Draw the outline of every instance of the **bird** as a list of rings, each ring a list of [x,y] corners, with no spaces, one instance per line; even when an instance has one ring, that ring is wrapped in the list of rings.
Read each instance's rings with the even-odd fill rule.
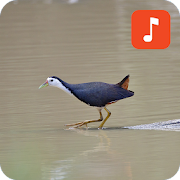
[[[127,75],[123,80],[116,84],[110,84],[102,82],[92,82],[76,84],[70,84],[55,76],[52,76],[48,77],[46,81],[38,88],[40,89],[44,87],[51,86],[53,86],[61,89],[67,93],[74,96],[83,102],[90,106],[95,107],[96,107],[100,115],[100,118],[96,120],[85,120],[85,121],[72,124],[67,124],[64,126],[71,126],[75,128],[82,127],[80,126],[86,125],[93,122],[98,122],[102,121],[98,128],[102,129],[105,123],[112,113],[107,109],[107,105],[109,105],[118,101],[119,100],[124,99],[130,97],[134,95],[134,91],[128,90],[129,82],[129,75]],[[104,108],[107,113],[107,117],[103,120],[103,117],[101,112]]]

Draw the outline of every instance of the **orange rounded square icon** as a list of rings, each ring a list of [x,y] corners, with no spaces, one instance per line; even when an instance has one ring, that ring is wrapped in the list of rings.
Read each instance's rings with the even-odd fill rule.
[[[131,19],[131,41],[133,46],[138,49],[163,49],[167,48],[170,44],[170,15],[167,11],[163,10],[137,10],[132,14]]]

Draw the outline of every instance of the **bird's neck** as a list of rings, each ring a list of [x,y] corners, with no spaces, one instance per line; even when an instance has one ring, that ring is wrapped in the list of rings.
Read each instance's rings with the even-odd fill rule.
[[[55,85],[55,87],[62,89],[62,90],[71,95],[72,95],[72,93],[70,89],[69,89],[67,85],[69,84],[63,81],[62,82],[60,81],[59,80],[58,84]]]

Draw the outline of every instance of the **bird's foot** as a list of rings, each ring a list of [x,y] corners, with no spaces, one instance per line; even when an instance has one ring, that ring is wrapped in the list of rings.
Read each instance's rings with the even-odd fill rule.
[[[87,127],[88,129],[87,124],[94,122],[98,122],[103,120],[102,116],[100,119],[96,120],[85,120],[85,121],[72,124],[67,124],[64,126],[73,126],[73,128],[78,128],[84,126],[82,125],[86,125],[86,129]]]
[[[100,121],[101,119],[97,120],[86,120],[82,122],[80,122],[73,124],[67,124],[64,126],[73,126],[73,128],[78,128],[84,126],[82,125],[86,125],[86,128],[88,128],[87,124],[90,123]]]
[[[72,124],[67,124],[64,126],[73,126],[73,128],[77,128],[82,126],[85,125],[86,125],[87,128],[87,123],[88,125],[89,121],[82,121],[84,122],[80,122]]]

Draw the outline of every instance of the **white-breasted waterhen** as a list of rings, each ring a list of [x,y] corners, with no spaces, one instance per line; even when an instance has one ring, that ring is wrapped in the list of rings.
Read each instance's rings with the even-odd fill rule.
[[[111,112],[105,107],[108,105],[117,102],[117,101],[134,95],[133,91],[128,90],[129,80],[129,75],[127,75],[122,81],[116,84],[109,84],[102,82],[93,82],[77,84],[70,84],[66,82],[55,76],[49,77],[47,78],[46,82],[39,87],[39,89],[40,89],[47,86],[52,86],[57,87],[63,90],[68,93],[68,94],[73,95],[83,102],[98,109],[100,116],[101,117],[97,120],[88,120],[81,122],[80,122],[73,124],[68,124],[65,126],[70,126],[79,127],[85,125],[87,126],[88,123],[102,121],[102,122],[98,128],[102,128],[104,124],[107,120],[111,114]],[[104,108],[108,114],[106,118],[103,121],[103,117],[101,111]]]

